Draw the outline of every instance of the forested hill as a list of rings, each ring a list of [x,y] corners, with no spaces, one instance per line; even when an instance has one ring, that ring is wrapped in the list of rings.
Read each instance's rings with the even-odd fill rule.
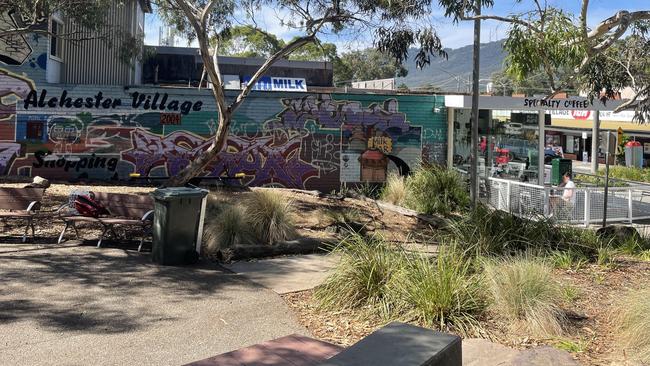
[[[472,46],[470,45],[455,49],[446,49],[448,55],[448,59],[440,58],[432,58],[432,63],[421,70],[417,70],[414,59],[415,50],[411,51],[411,56],[404,66],[408,69],[408,75],[403,78],[398,78],[396,85],[404,83],[411,88],[431,84],[445,91],[457,91],[458,83],[455,77],[457,74],[461,80],[460,85],[460,91],[466,91],[468,78],[471,84],[472,64]],[[503,40],[481,44],[480,65],[480,78],[489,78],[493,72],[501,70],[505,54],[502,48]]]

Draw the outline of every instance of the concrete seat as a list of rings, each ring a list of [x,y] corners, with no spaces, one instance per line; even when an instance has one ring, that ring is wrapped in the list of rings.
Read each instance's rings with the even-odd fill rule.
[[[428,329],[397,322],[393,322],[369,335],[337,355],[322,363],[318,366],[379,366],[461,366],[462,360],[461,338],[457,336],[438,332]]]

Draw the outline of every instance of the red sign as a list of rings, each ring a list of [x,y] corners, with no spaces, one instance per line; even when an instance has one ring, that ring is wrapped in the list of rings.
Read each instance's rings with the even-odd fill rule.
[[[574,119],[585,120],[587,120],[590,116],[591,115],[591,111],[589,110],[573,110],[572,109],[571,114]]]
[[[181,114],[177,113],[161,113],[160,116],[160,124],[163,125],[180,125],[181,123]]]

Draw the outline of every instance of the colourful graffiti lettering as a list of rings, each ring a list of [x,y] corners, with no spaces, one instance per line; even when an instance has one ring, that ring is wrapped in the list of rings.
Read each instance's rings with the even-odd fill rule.
[[[8,174],[9,168],[15,157],[17,157],[19,154],[21,146],[17,143],[0,143],[0,174]]]
[[[130,94],[120,88],[113,88],[102,95],[101,87],[65,90],[51,85],[48,92],[37,93],[33,83],[25,77],[0,69],[0,118],[5,118],[0,133],[0,150],[0,174],[38,175],[60,179],[128,179],[130,173],[138,173],[144,176],[174,176],[208,148],[218,127],[215,107],[204,101],[212,97],[208,93],[191,95],[205,99],[188,100],[182,89],[159,93],[153,88]],[[280,98],[273,94],[251,97],[235,115],[225,147],[201,174],[208,176],[232,176],[238,173],[244,173],[243,183],[252,186],[279,186],[326,190],[337,189],[342,182],[383,181],[391,169],[405,175],[422,160],[444,158],[445,117],[441,116],[435,124],[430,122],[432,109],[425,104],[408,102],[406,110],[417,108],[416,121],[410,120],[405,111],[400,111],[399,97],[375,96],[369,103],[350,99],[354,96],[341,96],[341,101],[328,94],[313,94]],[[81,95],[93,95],[91,108],[76,104],[90,102],[85,99],[78,101]],[[170,117],[164,113],[177,107],[179,112]],[[113,102],[135,98],[135,106],[128,102]]]

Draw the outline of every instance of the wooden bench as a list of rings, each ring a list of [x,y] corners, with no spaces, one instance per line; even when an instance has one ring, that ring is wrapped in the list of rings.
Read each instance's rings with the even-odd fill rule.
[[[34,220],[41,205],[41,201],[45,190],[44,188],[0,188],[0,219],[5,222],[9,219],[24,220],[26,223],[25,230],[22,239],[23,244],[26,240],[27,234],[31,227],[32,237],[35,236]]]
[[[97,192],[93,192],[95,199],[104,207],[108,210],[109,215],[97,217],[98,218],[85,216],[61,214],[60,217],[66,224],[59,237],[58,243],[62,242],[64,234],[71,225],[75,231],[77,237],[79,237],[76,223],[96,223],[102,225],[102,232],[97,243],[97,247],[101,247],[102,240],[109,230],[117,238],[114,227],[119,225],[140,227],[142,231],[142,235],[138,249],[140,252],[147,236],[151,234],[151,228],[153,216],[153,209],[154,205],[153,198],[148,195],[143,195]]]

